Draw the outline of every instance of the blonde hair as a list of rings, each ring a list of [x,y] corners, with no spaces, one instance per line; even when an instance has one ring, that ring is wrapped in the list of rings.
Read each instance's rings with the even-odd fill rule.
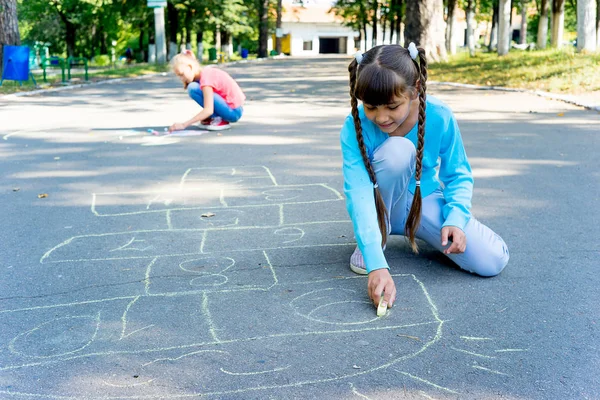
[[[176,55],[171,59],[170,64],[170,68],[173,72],[177,66],[184,64],[191,64],[196,63],[200,68],[200,65],[198,61],[191,50],[184,50],[184,51]]]
[[[184,51],[174,56],[171,60],[169,64],[170,70],[176,74],[176,68],[181,65],[190,65],[195,66],[199,70],[203,69],[191,50],[184,50]],[[184,82],[184,89],[187,89],[188,84]]]

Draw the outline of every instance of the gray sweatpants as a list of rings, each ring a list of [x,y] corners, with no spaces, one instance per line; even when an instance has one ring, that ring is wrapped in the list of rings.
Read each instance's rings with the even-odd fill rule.
[[[404,229],[406,221],[413,199],[413,194],[407,189],[410,179],[414,173],[416,152],[415,147],[411,141],[403,137],[390,137],[374,151],[372,162],[382,196],[390,217],[390,232],[394,235],[404,235]],[[446,255],[463,269],[482,276],[494,276],[500,273],[507,264],[509,259],[508,249],[503,239],[489,228],[477,220],[472,216],[464,229],[467,241],[465,253]],[[422,199],[422,212],[420,224],[416,236],[440,251],[445,250],[441,243],[441,231],[444,220],[442,211],[445,201],[442,190],[437,190]]]

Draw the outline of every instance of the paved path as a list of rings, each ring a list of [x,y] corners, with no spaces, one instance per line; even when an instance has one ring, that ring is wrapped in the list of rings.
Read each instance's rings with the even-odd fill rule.
[[[258,399],[596,399],[600,397],[599,302],[600,247],[598,240],[600,184],[600,114],[528,94],[484,91],[432,85],[428,90],[451,105],[459,120],[476,179],[473,213],[504,237],[511,251],[511,263],[499,277],[485,280],[457,270],[425,245],[420,256],[410,254],[402,238],[393,239],[386,252],[400,293],[395,308],[384,318],[377,319],[366,297],[366,278],[352,275],[347,264],[355,243],[342,196],[338,132],[349,107],[345,59],[334,58],[234,65],[228,68],[245,90],[249,99],[243,120],[230,131],[186,137],[150,136],[144,131],[187,118],[196,109],[173,77],[158,77],[0,101],[0,210],[0,399],[176,399],[181,398]]]

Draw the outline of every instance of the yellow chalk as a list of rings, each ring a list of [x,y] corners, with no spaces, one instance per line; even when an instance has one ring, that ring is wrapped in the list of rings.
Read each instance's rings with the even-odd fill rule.
[[[377,312],[377,316],[380,317],[386,315],[387,309],[387,303],[384,302],[383,292],[378,305]]]

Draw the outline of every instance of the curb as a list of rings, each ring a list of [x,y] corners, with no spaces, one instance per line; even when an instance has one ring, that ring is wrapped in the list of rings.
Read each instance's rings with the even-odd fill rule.
[[[574,96],[570,95],[564,95],[542,91],[522,89],[518,89],[494,86],[484,86],[451,82],[437,81],[428,81],[427,84],[468,88],[482,90],[492,90],[510,92],[514,92],[527,93],[554,100],[558,100],[594,111],[600,112],[600,104],[589,103],[579,100]]]
[[[158,76],[166,76],[168,72],[160,72],[156,73],[147,74],[134,77],[120,78],[109,79],[100,81],[66,86],[28,91],[9,94],[0,96],[0,99],[9,99],[19,97],[31,96],[43,93],[49,93],[77,89],[79,88],[105,84],[109,84],[148,78]],[[234,61],[218,64],[223,66],[258,62],[264,62],[264,61],[277,58],[272,57],[270,58],[260,58],[249,60],[244,60]]]

